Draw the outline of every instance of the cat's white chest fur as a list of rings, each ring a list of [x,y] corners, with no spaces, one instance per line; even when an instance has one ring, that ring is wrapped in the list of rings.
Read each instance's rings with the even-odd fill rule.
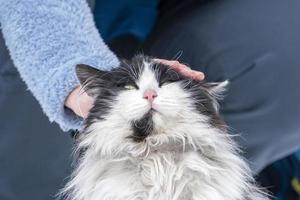
[[[119,161],[108,161],[102,174],[94,181],[95,187],[87,199],[92,200],[126,200],[188,200],[201,199],[196,196],[201,188],[201,184],[200,180],[202,174],[193,169],[201,159],[199,154],[195,152],[187,153],[184,157],[177,153],[165,153],[155,152],[143,159],[135,160]]]
[[[155,152],[142,159],[111,160],[93,161],[86,162],[77,176],[81,184],[77,185],[80,189],[83,195],[80,199],[85,200],[213,200],[242,200],[246,191],[241,191],[246,185],[243,177],[239,177],[241,172],[235,170],[236,165],[226,166],[222,169],[215,166],[214,160],[201,156],[200,152],[189,152],[185,153],[171,152]],[[260,200],[257,193],[257,200]]]

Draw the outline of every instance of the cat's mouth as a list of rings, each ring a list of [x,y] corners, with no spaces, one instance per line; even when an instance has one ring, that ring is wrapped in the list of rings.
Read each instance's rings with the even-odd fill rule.
[[[149,114],[153,115],[155,113],[160,113],[158,110],[152,107],[151,107],[148,112]]]
[[[162,114],[157,108],[157,105],[153,103],[151,103],[149,107],[148,113],[153,114],[157,113]]]

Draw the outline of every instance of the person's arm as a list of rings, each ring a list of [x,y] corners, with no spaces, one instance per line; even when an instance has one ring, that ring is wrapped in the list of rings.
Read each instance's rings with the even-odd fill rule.
[[[64,131],[79,128],[81,120],[69,110],[64,107],[65,100],[71,91],[79,85],[78,81],[75,74],[75,68],[76,64],[87,64],[104,69],[108,69],[118,66],[119,62],[115,56],[103,42],[94,24],[92,14],[85,0],[0,0],[0,18],[1,28],[8,48],[14,63],[23,79],[30,90],[39,102],[45,113],[49,118],[51,122],[56,121]]]

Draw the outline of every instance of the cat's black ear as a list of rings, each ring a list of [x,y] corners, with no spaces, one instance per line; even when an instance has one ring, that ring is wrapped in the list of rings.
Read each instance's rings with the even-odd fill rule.
[[[105,71],[99,70],[95,68],[88,65],[82,64],[78,64],[76,67],[76,73],[77,77],[82,85],[84,85],[88,83],[89,82],[94,81],[102,77],[102,75],[107,74],[107,72]]]
[[[107,87],[107,86],[111,80],[111,75],[112,74],[107,71],[105,71],[99,70],[93,67],[84,64],[80,64],[76,66],[76,73],[77,77],[79,80],[81,85],[84,89],[84,90],[88,95],[92,97],[96,96],[103,87]]]
[[[203,85],[207,90],[209,94],[210,94],[217,99],[222,99],[223,96],[226,90],[229,83],[229,82],[227,79],[226,81],[220,82],[212,82],[206,83]]]

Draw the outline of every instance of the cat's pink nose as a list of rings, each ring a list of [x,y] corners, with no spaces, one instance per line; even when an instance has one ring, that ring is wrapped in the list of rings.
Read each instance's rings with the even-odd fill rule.
[[[143,95],[143,98],[147,99],[151,104],[153,101],[157,96],[157,94],[155,90],[151,89],[147,89],[147,91],[146,89]]]

